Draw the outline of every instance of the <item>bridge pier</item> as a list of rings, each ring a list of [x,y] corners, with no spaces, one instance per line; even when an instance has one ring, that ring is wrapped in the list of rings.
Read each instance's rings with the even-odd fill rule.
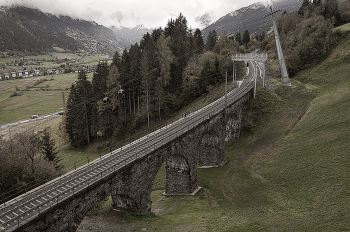
[[[221,113],[211,118],[203,128],[204,129],[201,133],[200,143],[198,149],[199,153],[198,158],[198,166],[202,168],[209,167],[215,167],[222,166],[226,163],[225,148],[225,117],[224,113]]]
[[[168,196],[171,195],[192,195],[196,193],[199,189],[198,185],[197,166],[197,157],[198,151],[197,149],[199,141],[199,135],[196,130],[192,130],[177,139],[170,144],[170,152],[166,162],[166,187],[164,195]]]
[[[230,141],[240,137],[241,129],[242,115],[243,107],[241,106],[239,106],[235,108],[228,111],[228,115],[226,124],[225,133],[226,131],[225,142]]]

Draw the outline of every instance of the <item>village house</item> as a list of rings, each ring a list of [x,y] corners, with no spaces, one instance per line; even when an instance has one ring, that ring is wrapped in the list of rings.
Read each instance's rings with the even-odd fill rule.
[[[28,70],[24,70],[24,77],[27,78],[29,77],[29,71]]]
[[[15,72],[11,72],[11,78],[16,78],[17,77],[17,73]]]
[[[41,74],[40,70],[34,70],[34,75],[37,76]]]
[[[2,74],[0,72],[0,80],[2,80]]]
[[[5,81],[6,79],[10,79],[10,77],[9,73],[4,73],[4,77]]]
[[[19,77],[23,77],[23,71],[18,71],[17,74]]]
[[[56,70],[54,69],[47,69],[46,72],[46,74],[50,75],[51,74],[55,74]]]

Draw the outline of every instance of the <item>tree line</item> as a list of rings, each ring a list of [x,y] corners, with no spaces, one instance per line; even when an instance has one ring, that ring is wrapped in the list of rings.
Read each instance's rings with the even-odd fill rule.
[[[80,147],[88,144],[102,134],[106,138],[123,136],[126,130],[133,130],[144,124],[149,124],[149,120],[161,120],[175,112],[196,98],[208,92],[208,87],[224,82],[224,75],[227,70],[232,78],[232,69],[231,54],[243,49],[238,42],[229,39],[225,32],[218,37],[215,30],[210,32],[205,44],[200,29],[193,30],[189,28],[186,18],[180,13],[176,19],[170,19],[164,28],[158,28],[144,35],[139,44],[135,43],[129,50],[124,50],[121,55],[116,51],[111,64],[100,62],[90,82],[83,71],[79,73],[78,81],[71,86],[71,90],[68,100],[66,113],[64,119],[64,130],[67,135],[67,139],[73,147]],[[101,100],[106,97],[111,101],[106,104]],[[120,89],[124,90],[124,94],[118,94]]]
[[[350,22],[350,16],[347,20],[347,15],[350,15],[350,1],[340,2],[337,0],[324,0],[326,1],[316,0],[312,1],[304,0],[298,12],[294,12],[290,13],[284,12],[284,14],[278,18],[277,23],[278,30],[280,34],[281,41],[286,61],[288,71],[291,76],[295,75],[298,71],[309,68],[319,63],[326,58],[333,48],[340,40],[343,34],[340,30],[332,30],[337,26]],[[275,45],[271,42],[268,46],[266,42],[264,49],[275,48]]]

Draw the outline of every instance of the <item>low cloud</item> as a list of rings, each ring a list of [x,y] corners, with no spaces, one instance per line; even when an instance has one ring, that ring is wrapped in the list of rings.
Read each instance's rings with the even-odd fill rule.
[[[90,21],[94,21],[105,26],[126,27],[135,27],[141,24],[149,28],[165,27],[169,18],[176,18],[180,12],[185,16],[190,28],[203,28],[223,16],[233,11],[257,2],[257,0],[236,1],[228,0],[220,0],[214,1],[210,0],[194,0],[190,1],[186,0],[171,1],[157,0],[151,0],[147,1],[135,0],[126,1],[112,0],[57,0],[53,1],[49,0],[0,0],[0,5],[23,5],[27,7],[37,8],[44,12],[56,15],[67,15],[74,18],[78,18]]]

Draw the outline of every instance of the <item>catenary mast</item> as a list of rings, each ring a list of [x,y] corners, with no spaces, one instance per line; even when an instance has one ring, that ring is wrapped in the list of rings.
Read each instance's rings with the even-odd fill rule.
[[[282,10],[273,10],[272,6],[270,6],[271,12],[263,17],[265,18],[271,16],[273,20],[273,27],[275,36],[276,44],[278,55],[281,73],[282,75],[282,84],[286,86],[291,86],[291,81],[290,81],[286,66],[283,54],[278,32],[276,23],[275,16],[273,15]]]

